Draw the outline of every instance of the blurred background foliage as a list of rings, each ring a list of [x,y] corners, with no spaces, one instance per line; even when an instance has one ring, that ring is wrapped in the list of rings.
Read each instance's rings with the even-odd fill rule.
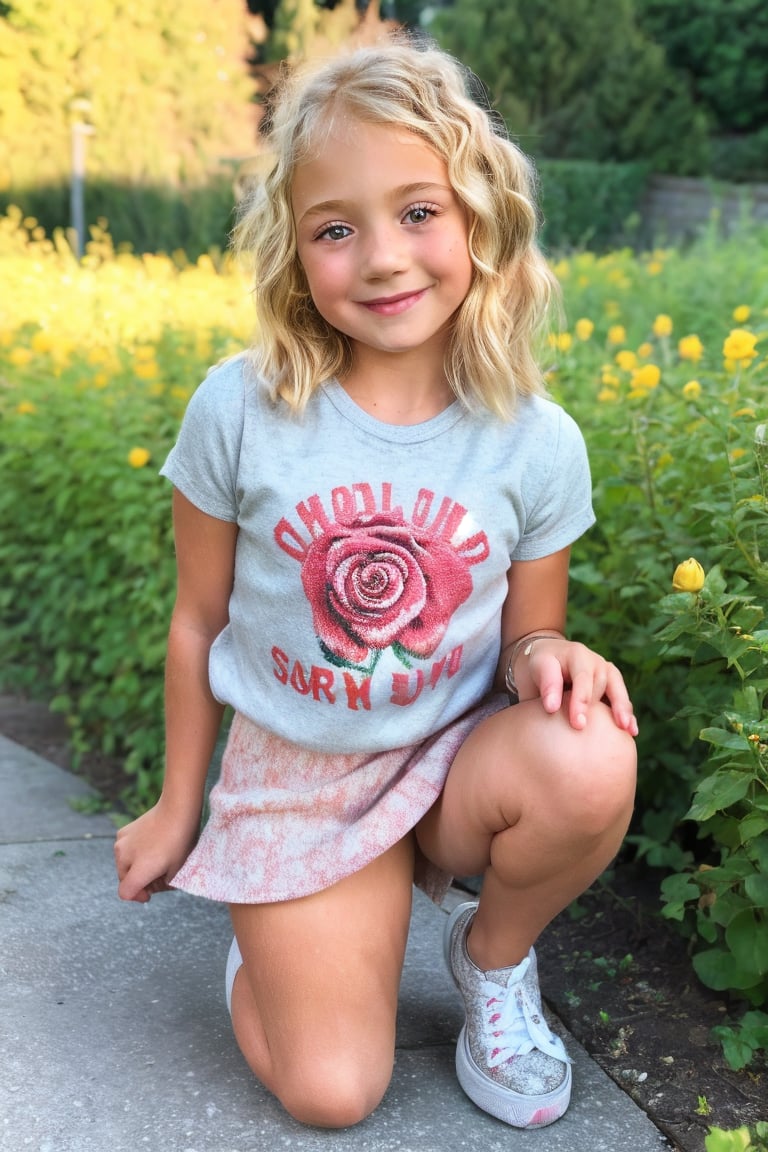
[[[263,103],[282,62],[332,52],[344,43],[373,39],[385,28],[401,24],[434,37],[475,71],[492,105],[504,116],[511,135],[536,159],[541,173],[550,247],[580,244],[586,235],[584,216],[591,217],[590,244],[632,240],[624,225],[637,218],[649,172],[744,181],[768,180],[768,8],[762,0],[615,0],[608,6],[584,0],[457,0],[428,4],[418,0],[389,0],[381,5],[359,0],[241,0],[136,0],[130,5],[114,0],[0,0],[0,212],[13,203],[51,232],[68,224],[73,120],[87,125],[86,217],[91,224],[106,219],[114,242],[142,251],[185,249],[190,256],[224,245],[232,223],[233,185],[239,167],[259,152]]]

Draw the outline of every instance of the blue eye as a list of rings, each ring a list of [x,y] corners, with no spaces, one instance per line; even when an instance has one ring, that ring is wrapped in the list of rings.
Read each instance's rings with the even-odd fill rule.
[[[426,206],[420,205],[409,209],[406,216],[411,223],[419,224],[427,220],[431,214],[430,210]]]
[[[332,224],[318,234],[318,239],[327,239],[333,241],[341,240],[351,234],[351,229],[347,226],[343,224]]]

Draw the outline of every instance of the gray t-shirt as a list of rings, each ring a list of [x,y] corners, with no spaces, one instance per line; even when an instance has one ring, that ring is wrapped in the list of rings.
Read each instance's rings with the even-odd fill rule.
[[[590,475],[584,441],[574,421],[556,404],[539,396],[521,399],[513,422],[473,413],[457,402],[424,424],[385,425],[359,408],[335,380],[316,391],[302,416],[294,416],[282,401],[274,401],[243,355],[214,368],[190,400],[177,441],[161,472],[195,505],[210,516],[239,524],[229,624],[212,644],[209,679],[215,696],[260,725],[295,743],[324,752],[368,752],[402,747],[426,739],[478,702],[491,689],[500,648],[500,618],[510,561],[539,559],[572,544],[593,522]]]

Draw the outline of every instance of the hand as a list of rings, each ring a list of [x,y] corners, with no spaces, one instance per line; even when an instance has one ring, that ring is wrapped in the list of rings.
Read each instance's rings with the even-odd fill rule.
[[[180,820],[178,813],[168,812],[161,799],[156,805],[134,821],[118,831],[114,847],[114,853],[119,883],[118,894],[122,900],[147,903],[152,895],[170,888],[169,881],[181,867],[195,843],[198,830],[197,821],[191,829],[188,821]]]
[[[576,729],[582,729],[587,725],[590,706],[603,700],[609,704],[616,725],[633,736],[638,735],[638,726],[623,678],[617,667],[584,645],[558,638],[542,638],[534,641],[527,657],[523,655],[516,660],[515,677],[521,688],[521,699],[531,699],[537,691],[546,712],[555,714],[562,706],[565,689],[570,688],[568,715],[571,726]]]

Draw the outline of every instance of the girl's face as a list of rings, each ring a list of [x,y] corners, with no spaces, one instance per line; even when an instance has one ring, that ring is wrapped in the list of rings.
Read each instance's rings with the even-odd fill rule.
[[[385,357],[430,347],[441,364],[452,318],[469,291],[473,270],[469,252],[466,214],[450,183],[445,162],[420,137],[399,128],[346,119],[328,139],[320,155],[297,167],[291,192],[299,255],[316,308],[329,324],[349,337],[354,353],[375,351]]]

